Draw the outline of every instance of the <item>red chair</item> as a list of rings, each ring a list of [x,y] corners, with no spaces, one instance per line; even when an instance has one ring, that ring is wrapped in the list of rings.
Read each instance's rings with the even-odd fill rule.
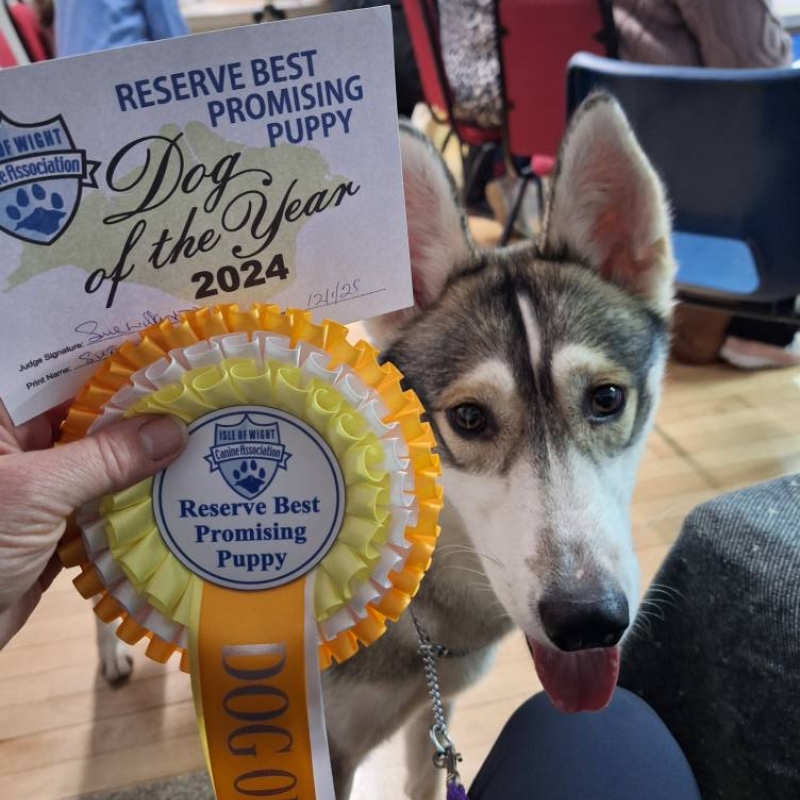
[[[446,120],[462,147],[462,158],[471,168],[465,169],[464,194],[466,198],[487,157],[491,157],[497,145],[503,143],[509,171],[523,178],[518,193],[506,218],[501,244],[508,242],[529,182],[535,183],[543,209],[542,179],[552,171],[566,119],[565,75],[568,61],[578,50],[617,57],[616,34],[610,0],[495,0],[505,124],[497,128],[482,128],[456,121],[452,112],[453,97],[442,59],[438,14],[435,0],[402,0],[425,99],[430,106],[446,113]],[[476,157],[463,159],[465,149]],[[525,167],[519,168],[520,157],[524,157]]]
[[[8,3],[2,0],[3,5],[16,33],[16,37],[26,53],[28,61],[32,62],[46,60],[53,57],[48,41],[32,8],[21,1]],[[10,66],[28,62],[18,60],[3,66]]]
[[[17,63],[16,57],[9,44],[2,30],[0,30],[0,69],[18,65]]]
[[[29,63],[30,59],[13,22],[4,1],[0,0],[0,68],[7,68]]]
[[[509,168],[523,178],[501,238],[501,244],[508,242],[529,182],[537,186],[540,213],[544,206],[542,180],[551,173],[564,131],[567,117],[566,96],[566,69],[571,56],[580,51],[617,58],[617,40],[610,0],[497,0],[496,5],[502,87],[505,111],[504,142]],[[528,161],[523,169],[517,168],[521,156]]]
[[[503,131],[501,127],[484,128],[455,120],[453,113],[453,94],[445,71],[440,42],[439,18],[435,0],[401,0],[407,23],[425,101],[431,108],[437,121],[446,123],[461,145],[462,162],[465,166],[463,195],[465,199],[485,160],[503,140]],[[443,121],[436,114],[437,109],[447,115]],[[465,159],[465,150],[475,157]],[[449,133],[442,148],[449,140]]]

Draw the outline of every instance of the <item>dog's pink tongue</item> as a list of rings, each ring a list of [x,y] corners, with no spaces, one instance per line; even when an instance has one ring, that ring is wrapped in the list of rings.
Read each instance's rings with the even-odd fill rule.
[[[545,690],[556,708],[563,712],[595,711],[606,707],[611,700],[618,678],[620,658],[619,647],[594,649],[571,652],[563,652],[540,644],[529,639],[529,644],[537,673]]]

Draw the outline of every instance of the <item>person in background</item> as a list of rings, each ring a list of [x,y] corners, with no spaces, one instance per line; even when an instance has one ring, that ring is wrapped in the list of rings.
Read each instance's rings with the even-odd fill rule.
[[[52,56],[55,52],[54,23],[54,11],[53,0],[33,0],[32,7],[40,27],[42,37],[47,47],[49,55]]]
[[[792,41],[772,9],[770,0],[614,0],[614,17],[618,32],[620,56],[623,60],[653,64],[723,68],[777,68],[790,66],[792,59]],[[800,365],[800,344],[796,326],[738,318],[722,312],[679,306],[676,310],[673,352],[678,359],[690,363],[710,363],[719,357],[740,368],[780,367]]]
[[[456,120],[483,128],[495,128],[503,125],[503,109],[496,23],[495,0],[439,0],[438,4],[443,65],[453,94],[453,115]]]
[[[771,68],[788,66],[791,61],[792,41],[772,9],[770,0],[615,0],[613,6],[615,23],[618,31],[620,56],[623,60],[643,63],[721,68]]]
[[[60,57],[76,55],[128,45],[186,35],[189,31],[179,9],[177,0],[56,0],[55,13],[56,45],[56,55]]]

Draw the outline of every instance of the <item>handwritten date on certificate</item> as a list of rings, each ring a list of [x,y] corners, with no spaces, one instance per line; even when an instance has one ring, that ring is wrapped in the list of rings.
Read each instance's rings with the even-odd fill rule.
[[[327,306],[334,305],[349,299],[355,299],[360,296],[359,287],[361,282],[361,278],[356,278],[349,281],[338,281],[331,286],[317,292],[313,292],[308,295],[306,309],[312,309]]]

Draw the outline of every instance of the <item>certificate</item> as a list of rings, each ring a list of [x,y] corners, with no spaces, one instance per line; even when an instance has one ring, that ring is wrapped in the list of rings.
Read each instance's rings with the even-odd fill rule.
[[[44,63],[0,72],[0,389],[0,395],[17,424],[73,396],[94,370],[120,343],[156,321],[174,320],[180,311],[208,304],[268,302],[314,310],[315,316],[348,322],[406,307],[413,302],[403,202],[389,9],[383,7],[238,28]]]

